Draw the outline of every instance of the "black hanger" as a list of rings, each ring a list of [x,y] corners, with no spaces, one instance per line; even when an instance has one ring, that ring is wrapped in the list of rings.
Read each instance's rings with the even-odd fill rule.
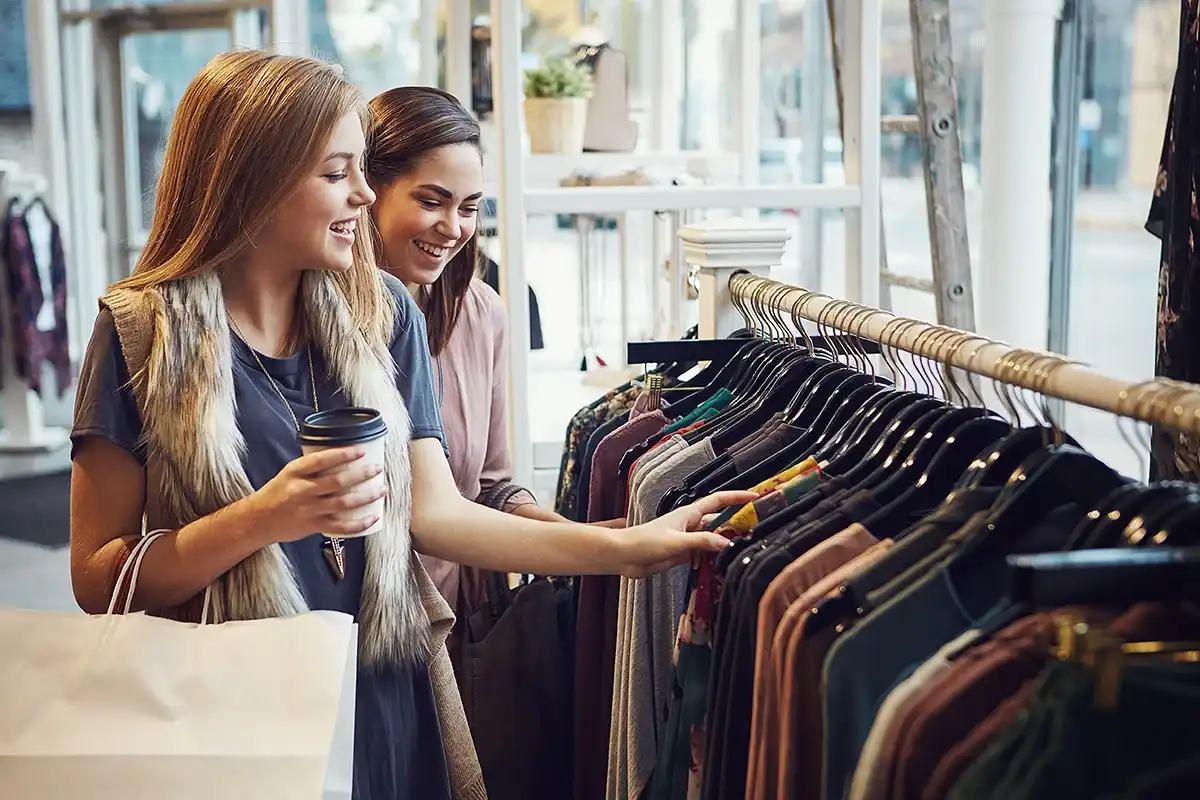
[[[897,538],[910,527],[914,516],[928,514],[947,498],[962,473],[983,449],[997,441],[1011,430],[1008,423],[982,409],[971,409],[983,413],[965,420],[951,413],[934,424],[904,466],[874,494],[884,507],[862,522],[877,538]],[[892,495],[894,487],[904,487],[903,480],[912,478],[906,474],[910,464],[919,463],[925,456],[926,448],[934,452],[919,477],[896,495]],[[949,435],[943,437],[942,431],[952,426]]]
[[[889,502],[906,488],[913,485],[940,445],[961,424],[980,415],[980,409],[959,408],[947,405],[941,401],[931,398],[935,404],[925,413],[915,419],[912,427],[900,434],[892,451],[883,461],[875,461],[870,472],[865,469],[855,468],[845,477],[859,479],[856,488],[877,490],[891,481],[889,494],[879,496],[882,503]],[[934,445],[921,448],[932,440]]]
[[[672,413],[677,417],[685,416],[693,411],[723,388],[736,393],[745,377],[745,370],[763,350],[772,348],[773,343],[768,340],[752,339],[748,344],[739,350],[736,357],[720,365],[709,378],[704,375],[712,370],[712,363],[705,371],[689,383],[699,387],[703,379],[708,382],[701,388],[684,398],[672,404]]]
[[[839,382],[828,398],[821,414],[813,422],[809,430],[817,432],[823,437],[832,437],[846,420],[858,410],[868,397],[883,389],[863,373],[853,372]],[[802,387],[803,382],[789,380],[782,383],[757,412],[727,429],[714,433],[713,446],[719,449],[727,448],[751,433],[774,411],[789,404]]]
[[[685,478],[682,488],[683,492],[672,498],[676,505],[683,500],[694,500],[711,493],[716,487],[724,485],[729,481],[738,476],[737,468],[726,454],[722,453],[717,460],[707,467],[701,469]],[[806,393],[810,396],[820,396],[826,393],[824,386],[828,377],[832,375],[846,375],[852,372],[843,365],[832,362],[826,362],[818,365],[816,369],[809,377],[797,393]],[[747,487],[754,484],[747,482]]]
[[[950,408],[934,398],[924,398],[905,408],[892,424],[864,461],[843,474],[837,475],[840,495],[845,496],[880,483],[888,477],[896,466],[903,462],[919,442],[922,433]],[[752,538],[766,536],[789,525],[811,511],[827,497],[814,493],[792,504],[759,522],[752,533]]]
[[[1178,504],[1171,515],[1160,523],[1156,535],[1148,538],[1147,544],[1170,546],[1174,547],[1185,546],[1191,547],[1200,544],[1200,503],[1193,497],[1187,497]]]
[[[1200,486],[1180,481],[1173,481],[1166,485],[1170,487],[1164,495],[1146,499],[1138,513],[1130,519],[1122,535],[1122,543],[1136,546],[1168,544],[1164,537],[1160,539],[1158,535],[1165,534],[1163,529],[1165,522],[1187,506],[1200,501]]]
[[[785,406],[822,363],[815,359],[803,357],[790,359],[772,367],[775,373],[764,388],[756,394],[748,391],[744,396],[747,400],[736,409],[730,408],[706,425],[703,432],[697,431],[697,439],[711,435],[714,450],[722,452],[761,428],[770,416]]]
[[[1055,441],[1055,436],[1062,437],[1067,444],[1080,447],[1074,439],[1045,426],[1030,426],[1013,431],[985,453],[965,471],[957,488],[977,488],[985,486],[1003,486],[1021,463],[1036,452],[1042,450]]]
[[[1153,547],[1080,550],[1062,553],[1045,553],[1008,556],[1008,599],[1027,608],[1052,608],[1075,605],[1127,605],[1144,601],[1176,601],[1200,598],[1200,548]]]
[[[1117,506],[1123,499],[1142,491],[1144,487],[1132,482],[1119,486],[1095,504],[1092,510],[1079,521],[1065,545],[1064,550],[1086,549],[1090,547],[1090,543],[1100,526],[1102,520],[1111,514],[1118,514]]]
[[[814,457],[826,464],[825,471],[831,474],[838,474],[856,463],[860,462],[877,443],[904,408],[923,396],[917,393],[894,390],[879,392],[864,407],[864,412],[852,417],[843,434],[830,441],[826,449]]]
[[[827,408],[822,409],[822,414],[811,430],[814,435],[811,439],[807,455],[822,463],[826,463],[844,449],[864,426],[875,420],[879,411],[894,393],[890,387],[868,380],[837,400],[838,406],[831,411]]]
[[[1081,546],[1087,549],[1096,549],[1123,546],[1126,542],[1124,534],[1125,530],[1142,510],[1156,503],[1178,497],[1190,489],[1190,484],[1180,481],[1168,481],[1154,484],[1150,486],[1135,486],[1137,490],[1122,494],[1114,499],[1106,514],[1100,517]]]
[[[970,427],[970,423],[989,417],[990,411],[976,407],[951,407],[942,413],[924,433],[903,463],[874,488],[873,497],[885,508],[891,508],[894,515],[901,507],[909,507],[901,498],[916,499],[926,497],[932,492],[940,493],[942,499],[953,489],[953,484],[982,449],[1008,431],[1009,427],[997,428],[994,424],[978,428]],[[945,475],[949,465],[953,466],[952,475]],[[884,517],[880,511],[873,518]],[[907,527],[906,521],[901,530]]]
[[[1069,445],[1061,445],[1036,453],[1016,470],[994,505],[987,521],[990,539],[1006,540],[1030,529],[1051,510],[1070,504],[1091,508],[1102,498],[1124,483],[1125,479],[1101,461],[1085,451]]]
[[[717,491],[728,488],[747,488],[768,479],[782,470],[802,460],[814,451],[811,447],[797,447],[795,442],[784,445],[775,453],[743,472],[739,472],[731,460],[687,489],[685,499],[695,500]],[[836,369],[812,377],[816,379],[810,390],[803,387],[798,391],[814,398],[829,398],[831,413],[835,412],[839,389],[845,387],[851,390],[870,380],[864,374],[839,365]],[[820,436],[826,429],[821,421],[813,420],[813,426],[805,430],[799,441],[809,441],[811,437]],[[800,452],[800,456],[793,459],[791,453]],[[826,386],[832,386],[832,391],[827,391]],[[714,447],[719,444],[714,439]]]

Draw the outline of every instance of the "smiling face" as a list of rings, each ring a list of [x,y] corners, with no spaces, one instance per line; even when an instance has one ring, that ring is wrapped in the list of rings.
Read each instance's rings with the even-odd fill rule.
[[[410,287],[430,285],[438,279],[449,262],[474,236],[477,230],[479,204],[482,196],[483,174],[479,151],[471,144],[454,144],[431,150],[419,159],[412,170],[381,189],[374,214],[383,244],[383,256],[387,269]]]
[[[353,265],[353,247],[356,236],[363,234],[357,229],[361,213],[375,201],[375,194],[368,185],[362,169],[365,140],[358,113],[349,113],[340,120],[316,163],[306,173],[293,193],[283,201],[267,226],[254,238],[255,248],[261,254],[270,254],[271,261],[299,269],[346,271]]]

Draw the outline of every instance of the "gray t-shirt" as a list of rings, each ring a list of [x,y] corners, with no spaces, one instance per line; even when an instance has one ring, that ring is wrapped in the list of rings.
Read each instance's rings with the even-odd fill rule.
[[[419,666],[358,672],[354,777],[354,800],[390,800],[397,797],[449,798],[449,785],[436,708],[427,669]],[[142,430],[141,416],[129,386],[129,374],[110,312],[105,308],[97,318],[79,376],[72,441],[73,446],[86,436],[100,436],[144,462],[145,454],[139,441]],[[247,443],[243,466],[255,490],[270,481],[288,462],[301,455],[293,419],[247,345],[231,332],[233,351],[232,366],[238,425]],[[397,383],[411,418],[413,438],[437,438],[445,443],[433,381],[424,317],[402,284],[390,276],[384,276],[398,308],[390,350],[397,369]],[[323,536],[313,536],[282,545],[310,607],[316,610],[335,610],[358,616],[365,560],[364,539],[346,539],[346,576],[336,582],[322,555]],[[282,360],[258,354],[299,420],[313,412],[307,347]],[[328,382],[321,352],[313,350],[313,373],[317,379],[317,396],[321,410],[347,406],[347,400],[339,387]]]

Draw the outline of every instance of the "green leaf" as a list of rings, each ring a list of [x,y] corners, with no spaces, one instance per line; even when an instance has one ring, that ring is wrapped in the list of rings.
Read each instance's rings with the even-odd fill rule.
[[[525,97],[556,98],[590,97],[593,90],[593,83],[591,70],[587,65],[572,58],[550,58],[541,67],[525,71]]]

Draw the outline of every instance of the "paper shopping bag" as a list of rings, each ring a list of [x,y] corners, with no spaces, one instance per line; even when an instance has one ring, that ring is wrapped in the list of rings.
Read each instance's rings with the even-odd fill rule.
[[[355,729],[357,658],[357,625],[353,625],[351,644],[347,651],[339,706],[326,773],[322,800],[351,800],[353,792],[354,736]]]
[[[350,770],[344,761],[331,766],[331,757],[346,754],[345,736],[334,742],[343,696],[348,689],[352,701],[355,627],[350,616],[332,612],[312,612],[292,617],[211,625],[182,623],[139,614],[113,614],[90,616],[31,611],[0,611],[0,686],[6,687],[0,709],[0,794],[7,800],[112,800],[228,800],[262,798],[322,800],[328,777],[333,791],[346,785]],[[138,565],[153,535],[142,540],[129,558]],[[348,750],[352,762],[352,723]]]

